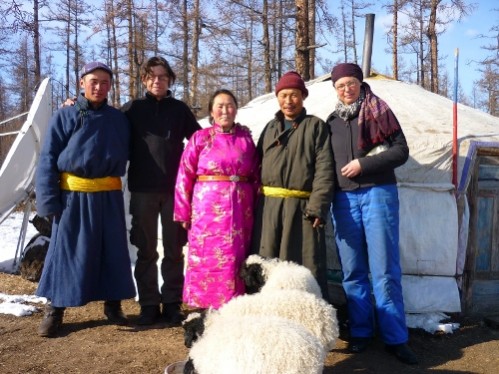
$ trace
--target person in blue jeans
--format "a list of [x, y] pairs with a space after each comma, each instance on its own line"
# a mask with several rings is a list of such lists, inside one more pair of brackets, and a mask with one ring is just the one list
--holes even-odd
[[[335, 238], [343, 274], [343, 287], [346, 293], [350, 335], [348, 348], [351, 353], [359, 353], [367, 349], [377, 327], [387, 350], [405, 364], [418, 364], [417, 357], [408, 345], [408, 330], [406, 325], [402, 292], [399, 252], [399, 205], [397, 183], [394, 169], [408, 161], [409, 151], [404, 134], [396, 117], [387, 104], [372, 92], [369, 85], [363, 81], [363, 72], [357, 64], [343, 63], [333, 67], [331, 78], [339, 100], [334, 110], [327, 119], [331, 132], [331, 140], [334, 158], [336, 188], [332, 206], [332, 219], [335, 230]], [[372, 301], [371, 290], [374, 295], [374, 306]]]

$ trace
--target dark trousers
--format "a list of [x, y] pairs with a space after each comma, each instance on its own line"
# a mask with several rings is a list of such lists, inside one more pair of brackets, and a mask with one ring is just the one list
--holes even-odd
[[[130, 200], [130, 212], [132, 216], [132, 223], [130, 235], [130, 242], [138, 248], [137, 259], [134, 274], [138, 288], [139, 302], [141, 306], [156, 305], [163, 303], [180, 303], [182, 299], [182, 292], [184, 280], [183, 270], [184, 264], [182, 249], [187, 240], [186, 231], [177, 223], [173, 221], [173, 197], [165, 193], [144, 193], [132, 192]], [[157, 261], [159, 257], [157, 248], [158, 236], [158, 215], [161, 220], [164, 257], [161, 263], [161, 273], [163, 280], [160, 293], [159, 289]]]

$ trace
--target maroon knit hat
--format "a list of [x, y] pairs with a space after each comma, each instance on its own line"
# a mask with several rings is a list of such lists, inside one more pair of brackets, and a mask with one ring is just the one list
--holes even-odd
[[287, 89], [292, 88], [299, 89], [303, 93], [304, 97], [308, 97], [308, 91], [306, 87], [305, 88], [305, 83], [300, 74], [295, 71], [289, 71], [284, 74], [277, 83], [275, 87], [275, 93], [277, 97], [278, 92], [283, 89]]
[[361, 68], [357, 64], [351, 63], [343, 63], [336, 65], [333, 69], [331, 73], [331, 77], [333, 84], [339, 79], [346, 77], [356, 77], [361, 83], [363, 80], [363, 73]]

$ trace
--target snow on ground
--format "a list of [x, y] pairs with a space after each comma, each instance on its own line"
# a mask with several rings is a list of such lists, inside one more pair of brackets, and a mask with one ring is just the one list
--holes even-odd
[[[20, 212], [13, 212], [2, 222], [0, 224], [0, 243], [2, 243], [0, 251], [0, 272], [11, 273], [16, 272], [19, 260], [14, 264], [18, 242], [22, 226], [24, 213]], [[38, 233], [36, 229], [29, 221], [26, 228], [26, 236], [24, 242], [25, 246], [31, 238]], [[34, 218], [35, 213], [34, 212], [30, 215], [30, 219]], [[21, 253], [17, 253], [18, 257], [22, 254]]]
[[[24, 214], [21, 212], [13, 212], [0, 224], [0, 242], [2, 246], [0, 250], [0, 272], [9, 273], [15, 273], [18, 269], [22, 249], [18, 251], [16, 260], [16, 251], [22, 226]], [[40, 304], [45, 304], [47, 299], [38, 297], [34, 295], [8, 295], [0, 292], [0, 314], [11, 314], [17, 316], [25, 316], [30, 315], [40, 310]], [[31, 238], [38, 233], [34, 226], [28, 222], [26, 229], [26, 236], [22, 248], [26, 245]], [[33, 212], [30, 219], [36, 214]]]
[[[34, 226], [27, 221], [25, 241], [18, 251], [16, 259], [16, 252], [20, 234], [22, 227], [24, 214], [21, 212], [12, 212], [4, 221], [0, 223], [0, 243], [2, 243], [0, 250], [0, 272], [13, 274], [18, 271], [23, 248], [38, 232]], [[8, 295], [1, 292], [3, 291], [0, 287], [0, 314], [11, 314], [17, 316], [25, 316], [30, 315], [37, 310], [36, 304], [44, 304], [48, 301], [44, 298], [37, 297], [34, 295]], [[160, 256], [158, 260], [158, 273], [160, 272], [160, 268], [162, 257], [161, 227], [158, 221], [158, 252]], [[132, 271], [133, 274], [136, 258], [136, 248], [129, 243]], [[127, 225], [130, 226], [131, 217], [127, 214]], [[35, 216], [36, 212], [32, 212], [29, 218], [30, 220]], [[125, 198], [129, 199], [129, 194], [125, 192]], [[161, 274], [159, 274], [158, 281], [161, 282]], [[129, 201], [126, 201], [127, 206]]]

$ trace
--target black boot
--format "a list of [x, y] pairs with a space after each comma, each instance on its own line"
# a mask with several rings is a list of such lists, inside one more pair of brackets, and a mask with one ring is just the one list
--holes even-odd
[[43, 337], [55, 337], [62, 323], [65, 307], [55, 307], [48, 303], [45, 309], [45, 314], [43, 319], [40, 325], [38, 330], [38, 334]]
[[172, 326], [180, 326], [184, 318], [183, 314], [181, 312], [181, 303], [164, 303], [163, 306], [162, 315], [165, 322]]
[[414, 365], [418, 364], [418, 359], [415, 353], [410, 349], [408, 345], [404, 343], [405, 344], [389, 345], [387, 344], [385, 347], [386, 351], [396, 356], [397, 359], [405, 364]]
[[144, 305], [146, 306], [141, 306], [141, 311], [138, 319], [137, 322], [138, 325], [150, 325], [154, 324], [159, 321], [158, 320], [160, 316], [160, 309], [159, 305]]
[[128, 324], [128, 320], [122, 310], [121, 305], [121, 300], [113, 300], [111, 301], [104, 301], [104, 313], [110, 323], [118, 325], [123, 326]]

